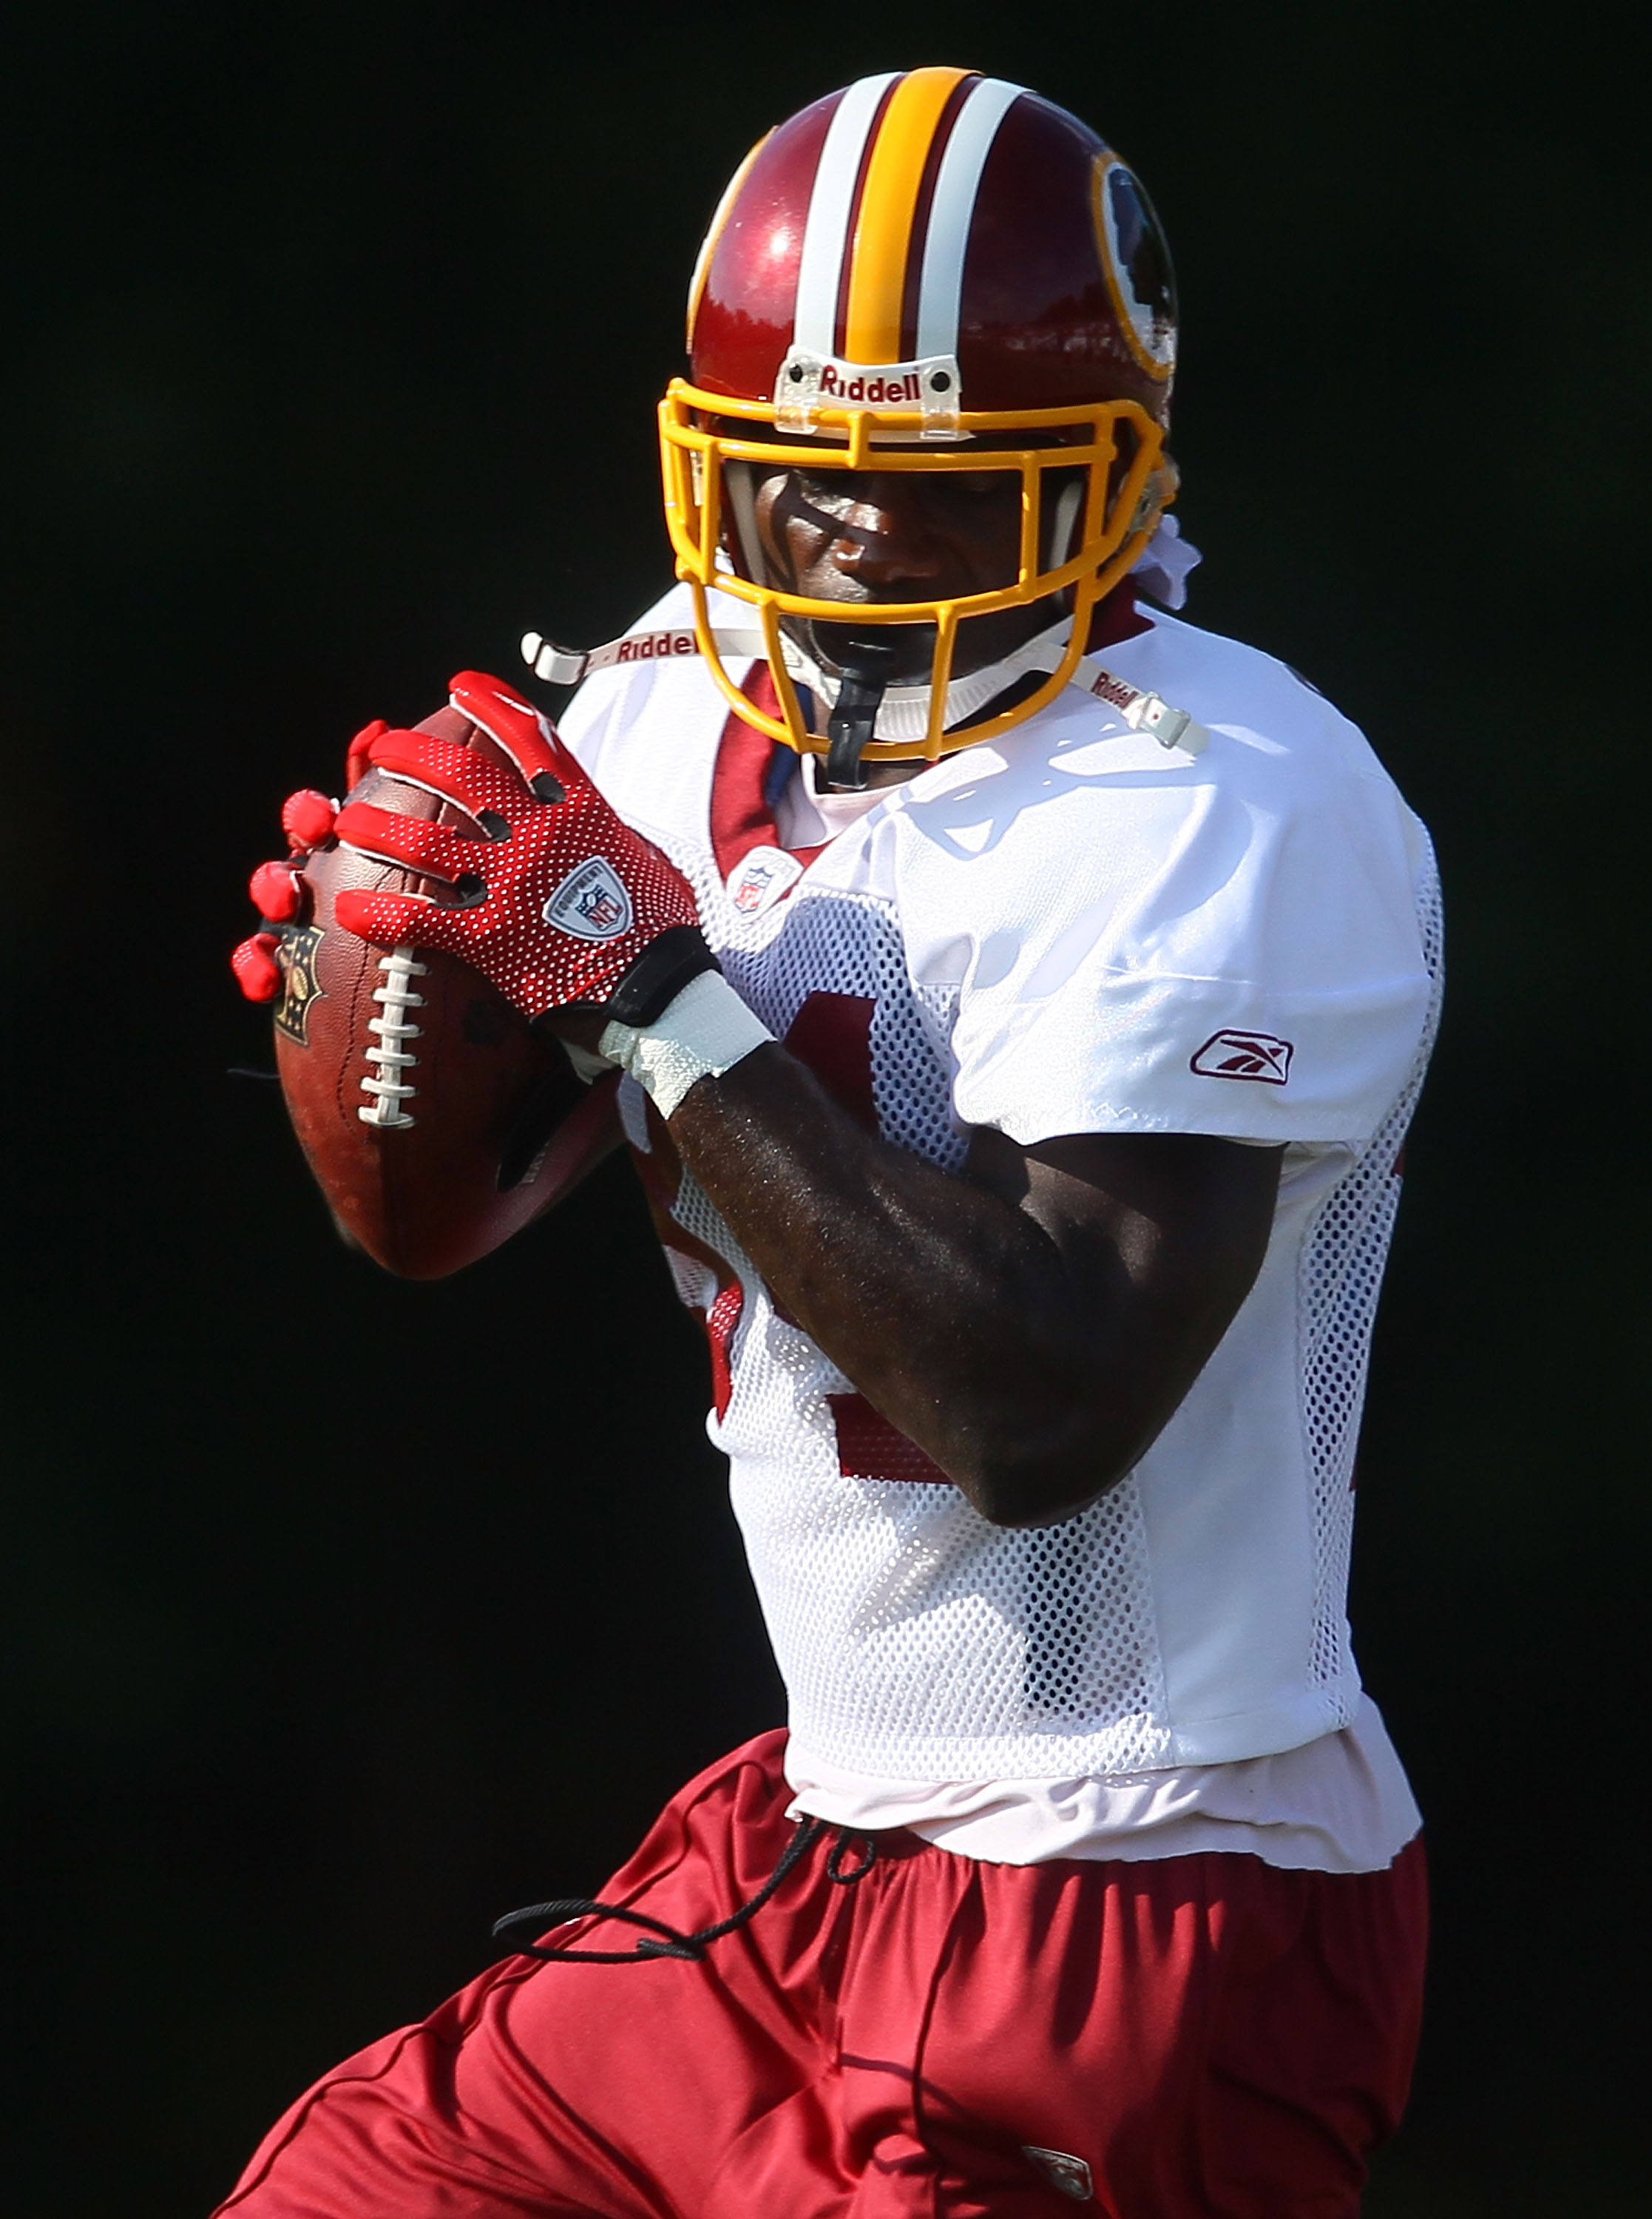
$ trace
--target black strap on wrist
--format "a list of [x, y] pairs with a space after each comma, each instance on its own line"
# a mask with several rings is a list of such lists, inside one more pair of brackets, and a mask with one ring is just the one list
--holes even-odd
[[635, 1027], [653, 1023], [694, 976], [720, 967], [697, 925], [670, 926], [654, 939], [632, 964], [608, 1000], [601, 1005], [606, 1017]]

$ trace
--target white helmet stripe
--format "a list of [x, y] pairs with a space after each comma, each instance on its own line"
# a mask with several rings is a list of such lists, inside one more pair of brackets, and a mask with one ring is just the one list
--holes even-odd
[[921, 275], [916, 355], [918, 359], [956, 356], [964, 261], [982, 171], [1003, 117], [1024, 89], [999, 80], [983, 78], [972, 87], [958, 114], [943, 153], [929, 214]]
[[840, 281], [848, 245], [848, 222], [868, 136], [884, 96], [899, 72], [887, 72], [860, 80], [845, 90], [829, 127], [813, 185], [799, 263], [794, 345], [828, 357], [834, 354]]

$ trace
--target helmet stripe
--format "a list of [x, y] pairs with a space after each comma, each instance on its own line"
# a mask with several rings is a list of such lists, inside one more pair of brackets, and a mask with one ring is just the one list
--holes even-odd
[[798, 271], [794, 344], [824, 357], [834, 354], [840, 276], [845, 254], [850, 216], [867, 140], [885, 96], [898, 73], [889, 72], [860, 80], [844, 91], [829, 127], [811, 191]]
[[918, 359], [956, 354], [964, 264], [978, 187], [989, 152], [1003, 117], [1024, 89], [997, 79], [982, 79], [971, 90], [957, 118], [943, 155], [931, 207], [923, 252], [916, 352]]
[[854, 225], [842, 351], [845, 360], [871, 364], [892, 363], [900, 357], [902, 303], [915, 214], [929, 150], [952, 94], [970, 73], [960, 69], [929, 66], [904, 75], [885, 109], [871, 151]]

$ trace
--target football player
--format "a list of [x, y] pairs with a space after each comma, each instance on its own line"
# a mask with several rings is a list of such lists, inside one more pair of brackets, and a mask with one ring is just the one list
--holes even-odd
[[[1192, 555], [1165, 512], [1177, 485], [1165, 444], [1177, 329], [1169, 255], [1142, 184], [1087, 127], [1027, 90], [953, 68], [867, 78], [784, 122], [746, 158], [717, 210], [691, 288], [688, 376], [661, 406], [667, 515], [680, 582], [624, 640], [582, 658], [528, 638], [539, 676], [585, 679], [558, 737], [510, 686], [467, 675], [454, 702], [494, 736], [520, 775], [425, 735], [381, 731], [361, 757], [465, 807], [487, 842], [353, 801], [312, 829], [434, 879], [438, 895], [341, 894], [339, 920], [373, 942], [448, 948], [562, 1037], [587, 1072], [620, 1065], [619, 1110], [683, 1299], [703, 1314], [736, 1507], [789, 1697], [789, 1719], [690, 1783], [598, 1902], [542, 1905], [508, 1928], [514, 1951], [432, 2016], [340, 2066], [274, 2129], [224, 2210], [253, 2219], [550, 2213], [749, 2219], [1045, 2214], [1086, 2202], [1119, 2219], [1332, 2219], [1357, 2210], [1368, 2156], [1402, 2108], [1417, 2030], [1425, 1908], [1416, 1806], [1352, 1657], [1345, 1617], [1353, 1458], [1373, 1313], [1438, 992], [1438, 894], [1427, 838], [1355, 728], [1281, 663], [1177, 618]], [[269, 939], [240, 957], [255, 991], [272, 983]]]

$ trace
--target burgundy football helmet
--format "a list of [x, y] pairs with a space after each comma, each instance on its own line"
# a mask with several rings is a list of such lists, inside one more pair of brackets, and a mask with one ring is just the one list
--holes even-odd
[[[815, 103], [768, 134], [742, 164], [718, 207], [695, 270], [687, 315], [692, 377], [674, 381], [660, 409], [667, 516], [680, 577], [692, 586], [700, 648], [725, 695], [753, 724], [801, 750], [827, 749], [799, 696], [798, 637], [845, 615], [844, 604], [812, 599], [767, 580], [753, 522], [754, 485], [777, 471], [1011, 471], [1021, 479], [1017, 557], [991, 588], [945, 599], [857, 604], [856, 625], [927, 625], [934, 636], [932, 674], [916, 737], [871, 739], [868, 757], [929, 759], [995, 736], [1054, 699], [1083, 654], [1095, 605], [1136, 562], [1177, 484], [1164, 444], [1177, 337], [1169, 252], [1146, 196], [1131, 171], [1084, 123], [1021, 87], [953, 68], [869, 77]], [[1050, 614], [1072, 619], [1046, 681], [995, 715], [959, 722], [960, 680], [948, 684], [961, 624], [1061, 594]], [[755, 607], [782, 715], [767, 713], [736, 687], [719, 655], [706, 600], [713, 587]]]

